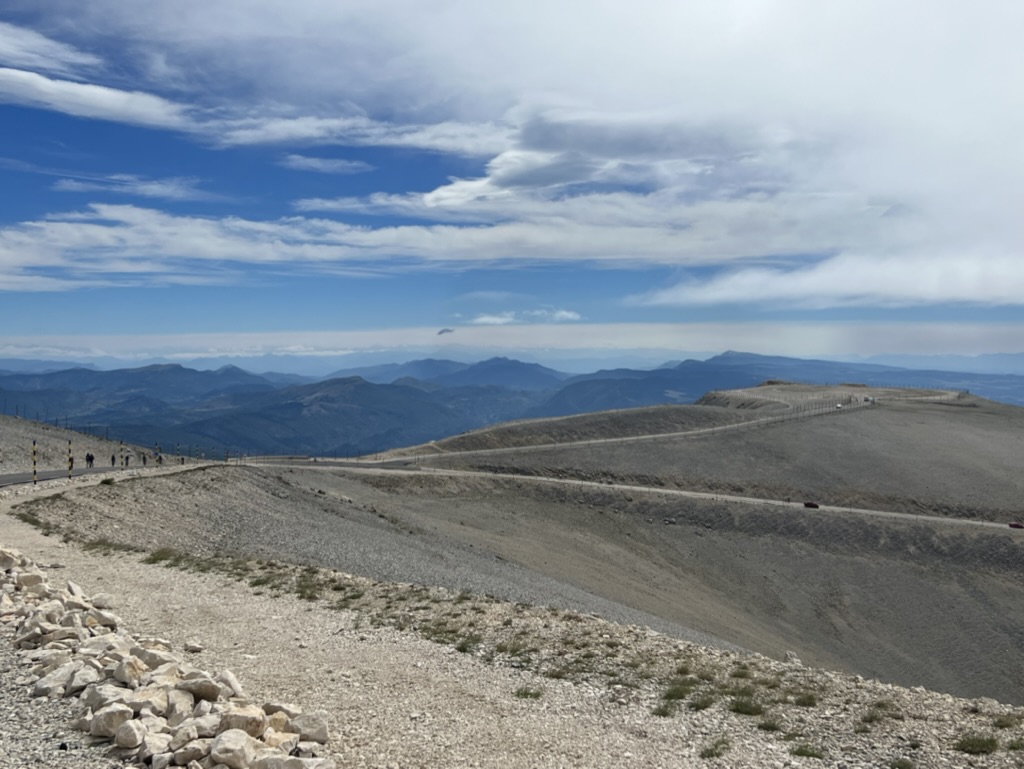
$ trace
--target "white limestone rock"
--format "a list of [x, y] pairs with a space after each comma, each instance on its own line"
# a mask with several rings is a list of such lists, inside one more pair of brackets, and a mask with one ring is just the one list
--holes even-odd
[[257, 749], [260, 744], [245, 732], [239, 729], [233, 729], [221, 733], [214, 738], [210, 751], [210, 755], [213, 761], [224, 764], [231, 769], [248, 769], [255, 757]]
[[300, 734], [300, 740], [308, 740], [323, 744], [327, 743], [329, 739], [328, 716], [327, 711], [319, 710], [300, 714], [290, 720], [288, 731]]
[[304, 711], [298, 706], [290, 703], [276, 702], [268, 702], [263, 704], [263, 710], [269, 717], [277, 713], [283, 713], [290, 719], [299, 715]]
[[199, 735], [195, 725], [190, 723], [186, 723], [175, 729], [169, 742], [168, 749], [173, 752], [178, 750], [188, 743], [198, 739]]
[[117, 729], [114, 735], [114, 742], [118, 747], [127, 748], [136, 748], [140, 746], [147, 732], [146, 728], [143, 724], [136, 720], [128, 720], [121, 724]]
[[95, 712], [106, 706], [116, 703], [124, 703], [129, 693], [126, 689], [108, 684], [101, 683], [88, 686], [80, 696], [81, 702]]
[[148, 665], [138, 658], [134, 656], [130, 656], [118, 664], [113, 671], [113, 677], [118, 681], [133, 689], [139, 687], [143, 679], [150, 669]]
[[65, 696], [69, 696], [77, 694], [86, 688], [86, 687], [99, 681], [101, 677], [99, 672], [93, 667], [87, 664], [82, 664], [82, 667], [75, 672], [65, 686]]
[[188, 692], [175, 688], [169, 688], [167, 692], [167, 702], [166, 717], [170, 726], [175, 726], [191, 716], [195, 702], [192, 694]]
[[281, 731], [268, 727], [262, 735], [262, 740], [269, 748], [277, 748], [289, 754], [298, 747], [300, 740], [300, 735], [296, 733]]
[[197, 699], [211, 701], [216, 701], [221, 695], [221, 688], [219, 684], [211, 678], [205, 675], [201, 675], [193, 678], [187, 678], [177, 683], [177, 688], [190, 693]]
[[229, 670], [221, 670], [214, 679], [218, 682], [226, 686], [231, 690], [227, 697], [235, 696], [233, 697], [245, 698], [245, 694], [241, 685], [236, 676]]
[[253, 705], [236, 707], [221, 716], [219, 730], [224, 731], [232, 729], [241, 729], [251, 736], [259, 738], [267, 728], [267, 717], [259, 706]]
[[63, 694], [65, 687], [77, 671], [83, 667], [83, 662], [73, 660], [62, 665], [36, 681], [33, 690], [33, 697], [47, 696], [47, 697], [56, 695], [58, 691]]
[[147, 730], [139, 747], [138, 755], [138, 759], [144, 762], [154, 757], [158, 754], [165, 753], [173, 757], [173, 751], [169, 751], [169, 744], [173, 735]]
[[132, 718], [134, 712], [128, 707], [120, 703], [114, 703], [102, 708], [94, 713], [89, 733], [94, 736], [113, 738], [120, 726]]
[[197, 739], [174, 751], [174, 763], [180, 766], [186, 765], [192, 761], [199, 761], [208, 755], [210, 751], [211, 739]]
[[92, 598], [92, 604], [96, 609], [103, 610], [108, 610], [116, 608], [115, 602], [112, 596], [107, 593], [97, 593]]
[[249, 769], [283, 769], [285, 762], [288, 758], [287, 754], [279, 750], [265, 748], [257, 752], [255, 757], [249, 765]]

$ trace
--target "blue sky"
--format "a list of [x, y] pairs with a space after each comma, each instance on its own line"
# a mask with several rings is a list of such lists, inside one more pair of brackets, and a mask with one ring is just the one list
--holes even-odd
[[0, 11], [0, 356], [132, 361], [266, 355], [322, 356], [380, 352], [395, 357], [512, 355], [554, 363], [575, 359], [661, 360], [733, 349], [802, 356], [1024, 352], [1024, 227], [1024, 97], [1018, 83], [1024, 60], [1016, 35], [1024, 23], [1024, 6], [1014, 2], [822, 3], [810, 0], [615, 3], [574, 0], [517, 3], [291, 0], [153, 0], [8, 0]]

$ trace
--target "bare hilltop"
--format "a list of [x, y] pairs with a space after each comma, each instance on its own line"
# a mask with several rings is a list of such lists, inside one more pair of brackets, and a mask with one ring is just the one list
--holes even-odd
[[[199, 636], [211, 664], [228, 664], [262, 693], [322, 704], [340, 726], [333, 747], [338, 765], [351, 766], [917, 766], [1019, 766], [1024, 752], [1024, 557], [1024, 532], [1015, 528], [1024, 481], [1017, 468], [1024, 411], [953, 392], [777, 385], [709, 395], [701, 405], [651, 408], [504, 425], [361, 462], [271, 462], [120, 472], [2, 490], [3, 543], [38, 553], [37, 561], [64, 564], [84, 586], [118, 594], [126, 620], [179, 644]], [[6, 420], [0, 447], [10, 457], [14, 437]]]

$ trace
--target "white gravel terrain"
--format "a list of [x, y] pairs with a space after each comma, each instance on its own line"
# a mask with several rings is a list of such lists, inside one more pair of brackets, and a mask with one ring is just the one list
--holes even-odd
[[[126, 633], [163, 638], [202, 669], [234, 672], [255, 702], [292, 702], [330, 714], [329, 753], [337, 767], [806, 767], [1024, 767], [1020, 555], [1019, 532], [950, 525], [813, 515], [723, 501], [677, 501], [643, 488], [331, 467], [218, 467], [136, 469], [0, 489], [0, 548], [17, 548], [40, 566], [53, 586], [73, 579], [88, 595], [109, 594]], [[27, 652], [11, 645], [26, 596], [0, 573], [0, 768], [119, 766], [104, 744], [70, 728], [79, 707], [70, 699], [33, 698]], [[1001, 412], [939, 408], [910, 416], [978, 413], [1002, 425]], [[23, 445], [27, 433], [3, 425], [0, 449]]]

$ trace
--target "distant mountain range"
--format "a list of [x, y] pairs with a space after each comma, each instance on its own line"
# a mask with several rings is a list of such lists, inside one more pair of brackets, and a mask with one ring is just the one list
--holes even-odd
[[26, 361], [0, 361], [0, 397], [5, 413], [52, 422], [137, 443], [186, 450], [333, 455], [360, 454], [437, 439], [498, 422], [522, 418], [553, 416], [667, 403], [693, 403], [709, 390], [754, 386], [770, 378], [811, 383], [858, 382], [862, 384], [963, 389], [1009, 404], [1024, 405], [1024, 375], [910, 369], [872, 363], [850, 363], [767, 356], [732, 351], [701, 361], [672, 362], [651, 370], [617, 369], [572, 375], [539, 365], [506, 358], [494, 358], [471, 364], [438, 358], [341, 370], [321, 380], [290, 374], [255, 374], [231, 365], [207, 372], [170, 364], [104, 371], [45, 362], [49, 371], [24, 371]]

